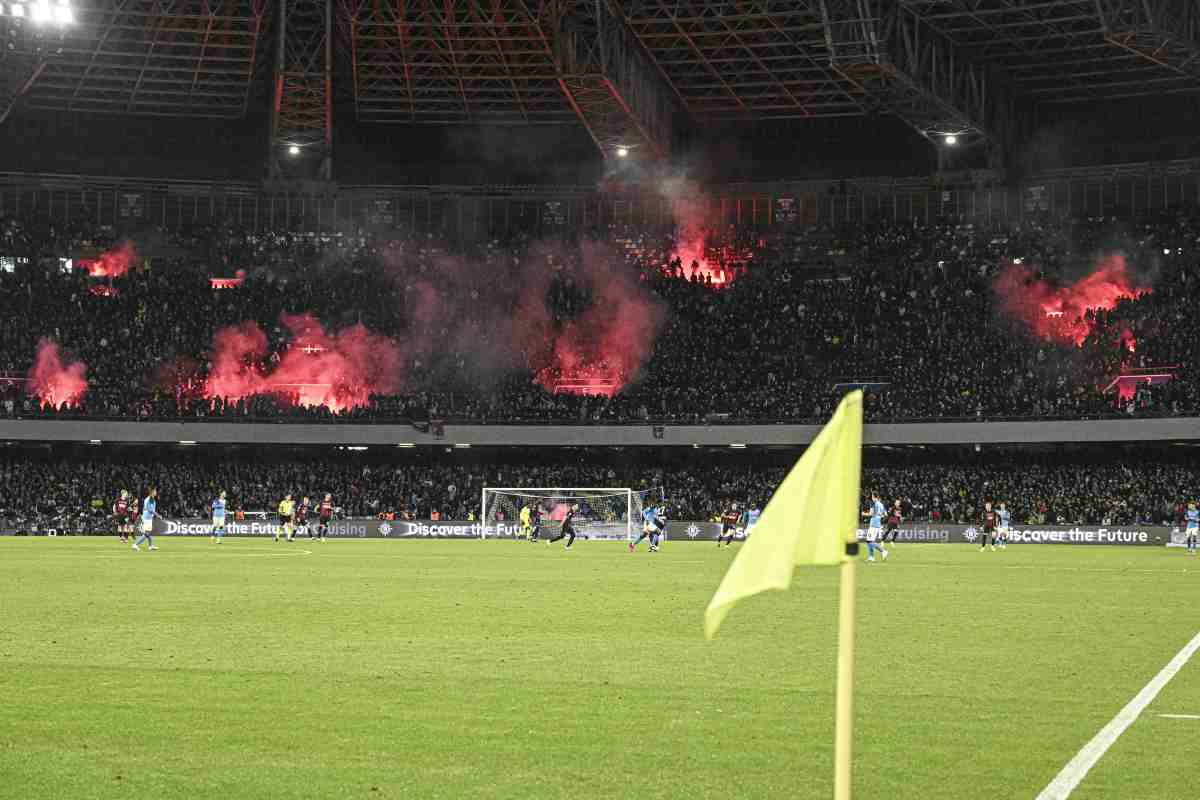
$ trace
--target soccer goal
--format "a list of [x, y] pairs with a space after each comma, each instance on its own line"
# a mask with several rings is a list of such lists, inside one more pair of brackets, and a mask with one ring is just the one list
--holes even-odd
[[578, 504], [579, 508], [574, 519], [574, 526], [580, 538], [599, 540], [625, 540], [633, 538], [635, 531], [640, 531], [643, 508], [648, 495], [655, 490], [636, 491], [629, 488], [573, 488], [569, 487], [519, 488], [483, 488], [482, 493], [482, 535], [486, 538], [488, 530], [512, 529], [519, 525], [520, 511], [525, 507], [540, 511], [540, 530], [542, 536], [551, 535], [572, 505]]

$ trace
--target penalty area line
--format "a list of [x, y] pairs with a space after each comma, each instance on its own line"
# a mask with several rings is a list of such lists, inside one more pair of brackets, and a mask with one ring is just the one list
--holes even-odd
[[1159, 718], [1182, 720], [1200, 720], [1200, 715], [1184, 714], [1157, 714]]
[[1075, 756], [1037, 796], [1036, 800], [1064, 800], [1069, 797], [1099, 760], [1200, 648], [1200, 633], [1197, 633], [1153, 679], [1090, 741]]

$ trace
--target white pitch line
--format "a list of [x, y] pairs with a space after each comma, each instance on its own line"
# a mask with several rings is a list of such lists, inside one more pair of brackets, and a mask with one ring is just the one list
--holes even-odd
[[1186, 720], [1200, 720], [1200, 715], [1180, 714], [1158, 714], [1157, 716], [1161, 718]]
[[1195, 637], [1091, 740], [1079, 752], [1041, 792], [1035, 800], [1065, 800], [1078, 786], [1090, 770], [1200, 648], [1200, 632]]

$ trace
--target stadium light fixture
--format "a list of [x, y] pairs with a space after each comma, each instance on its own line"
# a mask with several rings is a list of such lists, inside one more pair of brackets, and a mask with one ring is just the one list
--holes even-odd
[[13, 3], [10, 7], [10, 15], [14, 18], [25, 18], [25, 10], [23, 5], [19, 3]]
[[54, 20], [54, 10], [46, 0], [39, 0], [33, 7], [33, 20], [37, 23], [48, 23]]
[[629, 154], [629, 149], [623, 146], [619, 146], [616, 151], [617, 156], [621, 158], [626, 158]]
[[289, 146], [288, 151], [289, 155], [296, 156], [300, 154], [300, 147], [294, 144]]
[[944, 138], [945, 144], [949, 146], [954, 146], [958, 143], [958, 139], [957, 135], [953, 134], [947, 134]]
[[735, 449], [744, 449], [748, 446], [743, 443], [732, 443], [728, 446]]
[[462, 449], [466, 449], [472, 446], [470, 443], [456, 443], [453, 448]]
[[182, 446], [193, 446], [197, 444], [197, 442], [193, 440], [178, 440], [178, 444]]
[[94, 445], [98, 445], [102, 444], [102, 441], [98, 439], [90, 439], [88, 444]]
[[416, 444], [412, 443], [398, 443], [396, 446], [399, 448], [414, 448]]
[[72, 9], [68, 6], [59, 4], [54, 10], [54, 18], [56, 22], [62, 25], [70, 24], [74, 22], [74, 17]]

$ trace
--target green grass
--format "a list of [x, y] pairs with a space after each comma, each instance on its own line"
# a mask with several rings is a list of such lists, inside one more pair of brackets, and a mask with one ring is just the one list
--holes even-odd
[[[830, 798], [837, 570], [802, 569], [793, 590], [748, 600], [732, 612], [715, 643], [702, 639], [701, 614], [733, 554], [703, 543], [669, 543], [661, 554], [630, 556], [620, 545], [580, 542], [572, 552], [515, 542], [341, 541], [323, 544], [160, 539], [161, 551], [133, 553], [113, 540], [0, 538], [0, 797], [9, 798], [592, 798]], [[973, 546], [906, 545], [887, 563], [860, 567], [855, 787], [856, 798], [1031, 798], [1197, 632], [1200, 563], [1175, 549], [1030, 546], [981, 555]], [[1192, 800], [1198, 795], [1190, 759], [1200, 721], [1166, 720], [1157, 713], [1200, 713], [1200, 663], [1192, 662], [1117, 743], [1073, 796], [1080, 798]]]

